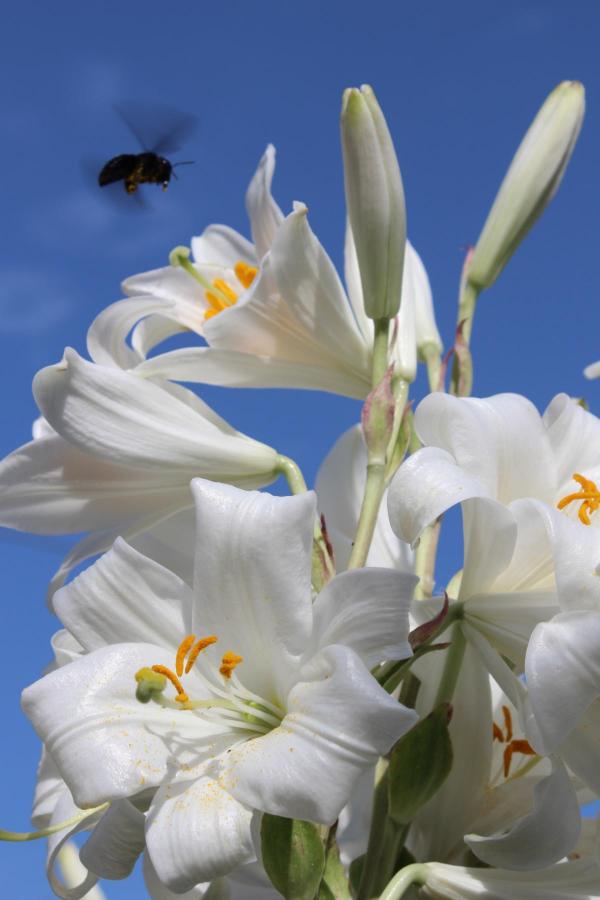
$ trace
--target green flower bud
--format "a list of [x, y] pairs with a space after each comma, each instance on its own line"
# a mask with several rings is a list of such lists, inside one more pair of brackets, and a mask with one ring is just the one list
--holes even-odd
[[559, 84], [546, 99], [518, 148], [490, 211], [475, 248], [468, 272], [468, 281], [479, 291], [492, 285], [522, 240], [549, 203], [558, 188], [580, 131], [583, 119], [585, 105], [584, 88], [580, 82], [566, 81]]
[[403, 186], [398, 162], [386, 121], [371, 88], [364, 84], [360, 89], [350, 88], [344, 92], [341, 117], [341, 129], [347, 209], [355, 243], [360, 272], [366, 315], [373, 319], [388, 319], [397, 315], [400, 305], [406, 236], [406, 218]]

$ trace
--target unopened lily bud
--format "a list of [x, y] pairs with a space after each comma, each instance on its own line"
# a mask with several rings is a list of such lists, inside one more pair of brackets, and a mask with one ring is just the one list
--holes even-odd
[[406, 236], [406, 220], [404, 194], [399, 166], [392, 140], [384, 117], [371, 88], [364, 84], [360, 89], [350, 88], [345, 91], [342, 104], [341, 129], [347, 209], [357, 251], [366, 315], [373, 319], [388, 319], [397, 315], [400, 305]]
[[520, 145], [501, 186], [477, 242], [468, 273], [468, 281], [479, 291], [492, 285], [522, 240], [553, 197], [560, 183], [581, 128], [585, 107], [584, 88], [580, 82], [564, 81], [557, 86], [543, 104]]

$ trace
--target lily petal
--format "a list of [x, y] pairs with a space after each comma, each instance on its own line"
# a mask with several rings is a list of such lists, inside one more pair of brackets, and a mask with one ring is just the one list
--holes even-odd
[[229, 226], [216, 224], [208, 226], [200, 236], [192, 238], [191, 247], [194, 259], [199, 264], [214, 264], [226, 267], [233, 267], [237, 261], [243, 261], [257, 265], [259, 261], [252, 243]]
[[121, 539], [117, 539], [111, 550], [54, 596], [54, 609], [60, 619], [86, 650], [92, 651], [107, 645], [128, 642], [141, 642], [176, 648], [184, 635], [190, 631], [192, 595], [190, 588], [171, 572], [139, 553]]
[[414, 590], [418, 580], [416, 576], [388, 569], [371, 567], [342, 573], [333, 578], [318, 595], [313, 607], [314, 617], [313, 641], [307, 652], [307, 657], [328, 645], [339, 644], [352, 648], [369, 668], [385, 659], [406, 659], [413, 655], [408, 641], [409, 623], [409, 610]]
[[[94, 825], [99, 819], [100, 813], [91, 813], [89, 817], [82, 819], [74, 825], [50, 835], [47, 842], [46, 874], [51, 887], [55, 894], [63, 900], [78, 900], [85, 897], [89, 890], [97, 883], [98, 879], [94, 873], [83, 870], [81, 884], [74, 886], [67, 886], [58, 876], [55, 870], [61, 851], [74, 835]], [[69, 791], [65, 790], [57, 802], [50, 820], [50, 825], [56, 825], [77, 815], [81, 810], [74, 804], [73, 799]]]
[[552, 774], [542, 780], [534, 787], [533, 811], [521, 819], [505, 834], [486, 837], [475, 835], [466, 836], [465, 841], [479, 859], [491, 866], [524, 871], [540, 869], [553, 863], [567, 855], [573, 850], [579, 838], [581, 824], [578, 800], [566, 770], [560, 763], [555, 763]]
[[224, 878], [216, 879], [212, 882], [207, 882], [195, 885], [192, 889], [183, 893], [174, 893], [160, 881], [148, 853], [145, 853], [143, 859], [143, 873], [145, 884], [151, 900], [231, 900], [231, 892], [228, 879]]
[[200, 882], [207, 882], [231, 872], [236, 867], [256, 859], [251, 828], [253, 814], [221, 787], [217, 781], [203, 773], [198, 777], [186, 776], [183, 781], [166, 783], [158, 790], [148, 813], [146, 835], [148, 851], [159, 879], [170, 889], [178, 893], [189, 890]]
[[600, 420], [563, 392], [554, 397], [544, 413], [543, 419], [554, 455], [557, 472], [557, 487], [563, 487], [569, 483], [574, 472], [583, 472], [593, 479], [600, 474], [599, 450], [600, 446]]
[[283, 214], [271, 194], [271, 186], [274, 173], [276, 152], [274, 146], [269, 144], [250, 183], [246, 195], [246, 208], [250, 220], [252, 235], [256, 250], [256, 254], [259, 260], [265, 255], [272, 245], [278, 228], [284, 218]]
[[196, 479], [191, 483], [197, 509], [197, 526], [192, 630], [199, 634], [215, 633], [224, 650], [232, 650], [244, 657], [244, 684], [260, 695], [268, 698], [275, 678], [283, 692], [295, 670], [309, 637], [312, 623], [310, 575], [313, 531], [316, 513], [316, 498], [312, 492], [292, 497], [276, 497], [263, 493], [241, 491], [230, 486]]
[[346, 803], [360, 774], [369, 767], [416, 723], [417, 713], [401, 705], [380, 687], [354, 652], [342, 646], [329, 646], [303, 667], [302, 679], [290, 692], [287, 702], [287, 714], [280, 727], [229, 752], [223, 759], [224, 770], [218, 781], [240, 801], [253, 808], [277, 815], [330, 824], [335, 820]]
[[45, 676], [22, 692], [22, 705], [38, 734], [47, 746], [79, 807], [83, 809], [102, 804], [107, 800], [127, 798], [147, 788], [160, 785], [171, 765], [176, 748], [179, 765], [197, 764], [200, 758], [214, 750], [214, 730], [198, 716], [179, 710], [165, 709], [155, 703], [141, 704], [135, 698], [135, 673], [142, 667], [157, 664], [173, 666], [173, 654], [156, 645], [138, 643], [115, 645], [98, 650]]
[[89, 871], [100, 877], [114, 880], [126, 878], [130, 874], [145, 846], [145, 815], [140, 812], [126, 799], [112, 805], [103, 816], [80, 851], [80, 859]]

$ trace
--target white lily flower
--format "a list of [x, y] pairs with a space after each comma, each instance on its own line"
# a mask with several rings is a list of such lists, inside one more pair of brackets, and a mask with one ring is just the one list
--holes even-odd
[[[210, 226], [201, 237], [191, 240], [195, 264], [187, 263], [185, 268], [169, 266], [125, 280], [124, 288], [131, 297], [111, 305], [98, 316], [88, 332], [88, 348], [92, 359], [101, 364], [135, 369], [140, 375], [239, 387], [291, 387], [323, 390], [363, 399], [371, 389], [372, 321], [365, 316], [354, 246], [347, 243], [347, 273], [352, 272], [348, 299], [333, 264], [309, 226], [306, 207], [299, 203], [285, 219], [269, 192], [274, 168], [274, 148], [268, 148], [248, 191], [247, 200], [255, 246], [225, 226]], [[408, 245], [401, 293], [407, 309], [401, 317], [391, 352], [403, 377], [413, 380], [416, 358], [414, 317], [430, 337], [432, 316], [430, 287], [422, 263], [413, 248]], [[201, 336], [209, 346], [194, 346], [146, 358], [151, 349], [167, 337], [184, 330]], [[126, 340], [132, 330], [131, 347]]]
[[589, 379], [594, 379], [600, 377], [600, 360], [585, 367], [584, 372], [584, 376]]
[[42, 436], [11, 453], [0, 465], [0, 519], [3, 525], [44, 534], [92, 532], [72, 550], [52, 583], [56, 588], [75, 564], [110, 547], [117, 535], [132, 537], [194, 505], [188, 483], [197, 475], [246, 487], [263, 486], [277, 478], [277, 452], [271, 448], [236, 431], [190, 391], [175, 385], [160, 385], [129, 372], [88, 363], [68, 348], [62, 362], [39, 372], [34, 381], [35, 397], [47, 423]]
[[[88, 652], [86, 656], [44, 677], [24, 692], [23, 705], [81, 807], [127, 799], [142, 792], [152, 797], [146, 821], [146, 843], [158, 876], [171, 890], [182, 891], [220, 876], [255, 858], [252, 826], [255, 810], [331, 824], [347, 801], [357, 777], [413, 725], [417, 717], [379, 687], [367, 668], [383, 658], [407, 658], [408, 610], [415, 580], [411, 575], [379, 569], [356, 570], [333, 578], [312, 605], [310, 584], [311, 552], [315, 510], [314, 494], [281, 499], [195, 479], [192, 486], [198, 509], [194, 589], [120, 540], [108, 554], [57, 594], [54, 602], [62, 622]], [[136, 674], [144, 699], [153, 694], [155, 701], [142, 706], [136, 698]]]
[[506, 504], [521, 498], [534, 498], [552, 506], [560, 505], [563, 514], [595, 527], [600, 527], [600, 517], [593, 515], [600, 504], [600, 440], [600, 420], [564, 394], [556, 395], [542, 417], [526, 398], [513, 394], [501, 394], [486, 399], [455, 397], [435, 392], [423, 400], [415, 412], [415, 429], [424, 446], [401, 465], [390, 487], [390, 515], [400, 539], [413, 543], [425, 527], [448, 508], [470, 497], [489, 497]]

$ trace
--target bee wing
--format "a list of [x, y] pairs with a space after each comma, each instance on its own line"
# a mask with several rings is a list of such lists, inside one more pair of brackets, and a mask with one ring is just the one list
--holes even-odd
[[119, 116], [134, 136], [143, 149], [161, 155], [172, 153], [180, 149], [181, 145], [193, 132], [197, 126], [197, 121], [196, 117], [179, 111], [165, 105], [147, 102], [122, 101], [114, 107]]

